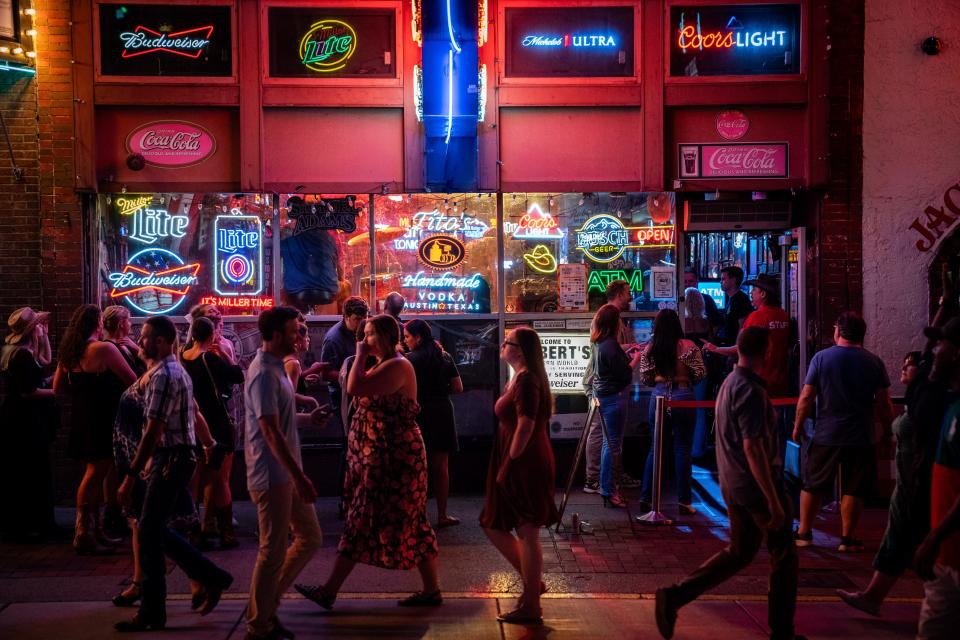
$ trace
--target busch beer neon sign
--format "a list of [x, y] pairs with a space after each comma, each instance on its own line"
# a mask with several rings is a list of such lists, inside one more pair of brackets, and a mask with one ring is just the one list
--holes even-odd
[[627, 248], [665, 248], [673, 246], [674, 231], [672, 226], [654, 226], [628, 227], [619, 219], [609, 214], [599, 214], [588, 219], [581, 228], [576, 231], [576, 250], [582, 251], [590, 260], [600, 263], [609, 263], [620, 257]]

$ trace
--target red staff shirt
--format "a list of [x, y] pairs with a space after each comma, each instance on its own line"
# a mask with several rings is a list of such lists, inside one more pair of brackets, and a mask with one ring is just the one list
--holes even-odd
[[761, 327], [769, 330], [769, 339], [766, 360], [763, 368], [758, 372], [767, 384], [770, 397], [775, 398], [786, 397], [788, 393], [788, 351], [790, 326], [788, 314], [782, 307], [762, 306], [748, 316], [743, 327]]

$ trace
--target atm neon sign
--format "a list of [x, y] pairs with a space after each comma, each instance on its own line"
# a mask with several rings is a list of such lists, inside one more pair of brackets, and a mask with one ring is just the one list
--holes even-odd
[[167, 34], [139, 25], [131, 32], [124, 32], [118, 35], [123, 42], [124, 50], [120, 57], [126, 59], [153, 53], [167, 53], [197, 59], [202, 54], [203, 50], [210, 42], [215, 27], [210, 25]]
[[642, 292], [643, 288], [643, 274], [642, 270], [638, 269], [630, 272], [629, 277], [626, 271], [622, 270], [592, 270], [588, 277], [588, 291], [596, 291], [605, 292], [609, 284], [617, 280], [624, 280], [628, 282], [630, 291], [636, 293]]

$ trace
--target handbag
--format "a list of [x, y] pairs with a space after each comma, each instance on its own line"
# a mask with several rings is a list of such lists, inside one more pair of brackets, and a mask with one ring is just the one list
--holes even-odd
[[[211, 470], [219, 470], [222, 465], [226, 455], [230, 452], [231, 446], [217, 441], [208, 457], [206, 464]], [[201, 354], [201, 359], [219, 403], [231, 426], [231, 432], [235, 429], [225, 402], [224, 396], [220, 391], [215, 379], [205, 357], [206, 352]]]

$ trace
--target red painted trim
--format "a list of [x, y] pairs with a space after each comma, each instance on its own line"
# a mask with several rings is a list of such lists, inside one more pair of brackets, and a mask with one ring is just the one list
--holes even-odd
[[626, 87], [596, 86], [586, 92], [582, 86], [548, 86], [538, 85], [529, 87], [503, 86], [497, 91], [499, 104], [505, 107], [548, 105], [552, 107], [563, 106], [637, 106], [643, 103], [644, 87], [637, 85]]
[[[642, 112], [643, 122], [643, 175], [644, 190], [658, 191], [665, 188], [665, 121], [663, 73], [663, 62], [660, 58], [660, 46], [646, 47], [650, 54], [644, 58], [644, 77], [648, 80], [643, 86], [645, 107]], [[663, 27], [658, 15], [663, 8], [657, 3], [645, 3], [644, 42], [655, 43], [661, 41], [664, 37]]]
[[73, 47], [72, 55], [75, 62], [72, 66], [73, 86], [74, 142], [73, 147], [75, 170], [75, 187], [79, 190], [97, 190], [96, 171], [96, 131], [95, 122], [93, 61], [95, 57], [93, 42], [89, 37], [92, 17], [91, 6], [88, 0], [71, 0], [72, 20], [71, 28]]
[[804, 79], [791, 78], [759, 83], [755, 81], [716, 81], [704, 79], [700, 84], [668, 84], [664, 86], [664, 101], [667, 106], [674, 106], [728, 105], [739, 104], [802, 104], [808, 100], [809, 83]]
[[[269, 107], [375, 107], [379, 108], [390, 107], [404, 108], [406, 100], [406, 91], [401, 87], [381, 87], [311, 86], [306, 87], [262, 86], [262, 105]], [[409, 93], [412, 109], [412, 88]]]
[[[262, 89], [259, 70], [263, 63], [264, 51], [256, 47], [240, 49], [238, 63], [240, 72], [239, 101], [239, 165], [241, 190], [258, 191], [263, 179], [263, 128]], [[257, 35], [261, 29], [260, 16], [255, 3], [241, 2], [239, 7], [238, 30], [238, 40], [242, 41], [257, 42]]]
[[175, 106], [189, 105], [206, 106], [236, 106], [240, 98], [240, 88], [236, 86], [226, 86], [222, 85], [207, 87], [139, 84], [135, 86], [111, 84], [99, 84], [94, 86], [94, 94], [97, 105]]
[[399, 104], [403, 107], [403, 176], [404, 184], [397, 188], [398, 191], [420, 191], [425, 187], [424, 154], [424, 139], [422, 125], [417, 120], [414, 98], [414, 86], [415, 80], [414, 65], [422, 65], [422, 57], [420, 48], [413, 39], [412, 24], [412, 7], [410, 2], [404, 2], [399, 13], [402, 17], [402, 28], [398, 30], [398, 51], [408, 50], [409, 54], [403, 56], [397, 66], [402, 72], [402, 84]]

